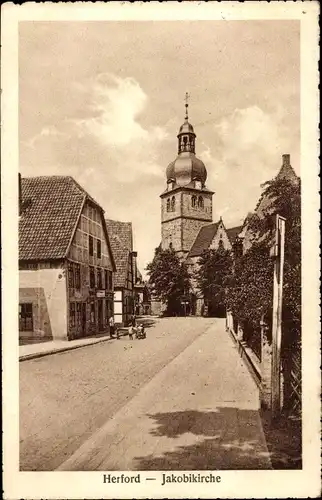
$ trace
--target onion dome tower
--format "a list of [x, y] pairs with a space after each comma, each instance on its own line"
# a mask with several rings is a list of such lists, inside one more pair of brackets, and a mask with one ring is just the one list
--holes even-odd
[[161, 195], [161, 205], [162, 249], [171, 247], [183, 257], [188, 253], [201, 227], [212, 222], [212, 198], [213, 192], [206, 188], [207, 171], [205, 165], [195, 154], [196, 142], [196, 135], [188, 116], [188, 95], [186, 92], [185, 103], [185, 117], [177, 135], [178, 143], [178, 155], [168, 166], [166, 170], [166, 178], [167, 188]]

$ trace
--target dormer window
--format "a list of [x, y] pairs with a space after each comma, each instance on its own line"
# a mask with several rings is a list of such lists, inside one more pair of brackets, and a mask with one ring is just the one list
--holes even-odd
[[175, 188], [175, 182], [172, 178], [169, 182], [168, 180], [167, 189], [169, 191], [170, 191]]

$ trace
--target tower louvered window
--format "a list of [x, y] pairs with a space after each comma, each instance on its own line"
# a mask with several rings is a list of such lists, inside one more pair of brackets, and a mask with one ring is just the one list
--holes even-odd
[[200, 208], [204, 208], [204, 201], [202, 196], [199, 196], [198, 199], [198, 207]]

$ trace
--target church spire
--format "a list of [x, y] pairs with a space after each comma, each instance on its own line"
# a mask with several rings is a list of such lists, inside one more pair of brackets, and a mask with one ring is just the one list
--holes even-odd
[[188, 105], [189, 95], [186, 91], [185, 98], [185, 120], [183, 124], [180, 128], [178, 135], [178, 154], [182, 153], [187, 152], [195, 154], [195, 140], [196, 136], [194, 130], [192, 126], [188, 120]]
[[185, 97], [185, 122], [188, 122], [188, 104], [189, 106], [188, 102], [189, 96], [188, 92], [186, 92]]

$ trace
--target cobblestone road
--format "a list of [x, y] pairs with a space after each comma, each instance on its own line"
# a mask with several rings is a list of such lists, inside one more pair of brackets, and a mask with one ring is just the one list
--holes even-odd
[[198, 318], [170, 318], [155, 321], [147, 330], [147, 340], [131, 342], [127, 337], [72, 351], [20, 363], [20, 470], [54, 470], [76, 451], [85, 441], [121, 408], [128, 402], [164, 367], [204, 332], [213, 323], [214, 319]]

